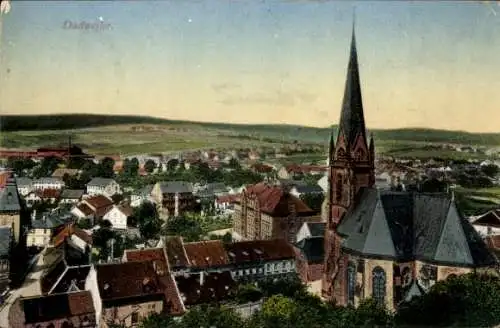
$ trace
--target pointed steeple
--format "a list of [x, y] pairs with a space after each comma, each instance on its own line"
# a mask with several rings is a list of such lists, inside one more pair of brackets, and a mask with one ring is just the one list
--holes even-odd
[[374, 159], [375, 151], [374, 138], [373, 133], [370, 134], [370, 139], [369, 150], [372, 162]]
[[330, 134], [329, 150], [328, 161], [328, 165], [332, 165], [333, 161], [334, 154], [335, 150], [334, 135], [333, 128]]
[[355, 139], [360, 133], [366, 141], [366, 133], [362, 100], [359, 72], [356, 43], [354, 22], [354, 18], [353, 20], [352, 36], [349, 61], [346, 80], [339, 127], [339, 133], [343, 134], [348, 148], [355, 143]]

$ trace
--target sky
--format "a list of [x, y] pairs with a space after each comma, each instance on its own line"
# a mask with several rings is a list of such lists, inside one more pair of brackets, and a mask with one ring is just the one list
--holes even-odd
[[[500, 132], [500, 5], [481, 2], [340, 1], [284, 0], [165, 0], [161, 1], [12, 1], [11, 11], [1, 17], [3, 26], [0, 42], [0, 114], [88, 113], [146, 115], [170, 119], [257, 124], [281, 123], [323, 127], [338, 123], [346, 73], [354, 7], [356, 12], [355, 26], [366, 123], [368, 128], [388, 129], [410, 127], [421, 127], [478, 132]], [[100, 24], [100, 29], [84, 29], [68, 28], [81, 23]]]

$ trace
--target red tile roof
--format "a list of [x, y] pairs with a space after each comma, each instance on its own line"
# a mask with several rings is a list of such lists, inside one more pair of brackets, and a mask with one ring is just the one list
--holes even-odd
[[183, 303], [188, 306], [191, 306], [199, 304], [205, 304], [225, 300], [232, 292], [236, 285], [229, 271], [225, 271], [221, 273], [207, 273], [203, 272], [199, 274], [193, 274], [182, 276], [178, 276], [175, 278]]
[[233, 203], [238, 201], [239, 199], [239, 195], [225, 195], [217, 197], [216, 202], [220, 204], [227, 203]]
[[153, 262], [144, 261], [140, 262], [129, 262], [113, 264], [96, 265], [99, 293], [105, 307], [115, 306], [115, 301], [126, 301], [127, 299], [144, 300], [148, 300], [152, 296], [163, 296], [163, 292]]
[[496, 209], [498, 210], [493, 210], [489, 211], [481, 216], [473, 222], [473, 224], [478, 225], [494, 227], [500, 228], [500, 209]]
[[40, 296], [25, 298], [18, 298], [12, 305], [9, 312], [9, 327], [14, 328], [30, 326], [40, 323], [50, 322], [59, 320], [66, 319], [72, 322], [75, 316], [80, 318], [74, 322], [78, 325], [80, 320], [86, 317], [90, 324], [95, 323], [95, 310], [92, 297], [89, 291], [76, 292], [60, 294], [54, 294], [47, 296]]
[[222, 241], [218, 240], [210, 240], [212, 241], [207, 241], [188, 243], [183, 244], [192, 267], [201, 268], [205, 268], [217, 266], [222, 266], [228, 264], [228, 259]]
[[281, 239], [276, 239], [274, 240], [260, 240], [236, 242], [225, 245], [229, 260], [232, 263], [254, 262], [264, 260], [269, 261], [273, 260], [292, 259], [296, 256], [293, 246], [285, 240]]
[[10, 172], [1, 172], [0, 175], [0, 188], [4, 188], [7, 183], [7, 182], [10, 177]]
[[500, 235], [489, 235], [491, 236], [487, 236], [484, 240], [488, 248], [489, 248], [492, 250], [500, 250]]
[[125, 250], [125, 256], [126, 260], [131, 262], [135, 261], [139, 262], [144, 261], [148, 261], [153, 262], [158, 272], [158, 267], [164, 265], [165, 271], [163, 275], [159, 275], [160, 284], [165, 296], [166, 304], [165, 304], [167, 312], [176, 315], [184, 314], [185, 310], [180, 298], [175, 282], [170, 273], [169, 266], [163, 248], [151, 248], [153, 249], [135, 250]]
[[107, 197], [103, 195], [98, 195], [85, 199], [84, 202], [86, 203], [92, 208], [96, 211], [100, 210], [98, 209], [108, 208], [113, 205], [113, 201]]
[[133, 212], [133, 208], [127, 205], [119, 205], [118, 208], [122, 213], [128, 217], [132, 216]]
[[61, 191], [57, 189], [43, 189], [41, 190], [37, 190], [36, 189], [35, 194], [42, 199], [50, 199], [54, 198], [56, 199], [60, 197]]
[[52, 239], [52, 243], [55, 247], [59, 247], [65, 240], [67, 238], [74, 234], [85, 242], [90, 245], [92, 245], [92, 236], [83, 230], [77, 227], [73, 224], [68, 224], [70, 225], [67, 225], [55, 235]]
[[287, 171], [287, 172], [294, 173], [304, 173], [306, 174], [316, 172], [323, 172], [327, 171], [327, 167], [326, 166], [312, 165], [306, 165], [290, 164], [285, 167]]
[[273, 167], [265, 164], [260, 163], [256, 163], [251, 166], [251, 167], [255, 172], [260, 173], [269, 173], [273, 171]]
[[83, 203], [76, 206], [85, 216], [88, 216], [94, 213], [93, 211], [87, 204]]
[[247, 196], [256, 196], [259, 202], [261, 211], [276, 217], [284, 217], [289, 215], [290, 211], [289, 205], [293, 204], [297, 215], [311, 215], [315, 212], [307, 206], [302, 200], [284, 191], [280, 186], [270, 185], [266, 183], [259, 183], [254, 185], [248, 186], [242, 195], [243, 197]]
[[183, 241], [181, 237], [167, 237], [165, 244], [165, 248], [170, 267], [170, 268], [181, 267], [188, 267], [190, 264], [184, 246]]

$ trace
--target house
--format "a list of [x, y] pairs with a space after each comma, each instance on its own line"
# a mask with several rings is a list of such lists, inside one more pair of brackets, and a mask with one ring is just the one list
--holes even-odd
[[132, 216], [134, 210], [130, 206], [124, 205], [113, 205], [103, 217], [104, 220], [108, 220], [112, 225], [113, 229], [123, 230], [127, 230], [127, 224], [128, 218]]
[[91, 269], [91, 266], [87, 264], [81, 265], [69, 265], [68, 263], [64, 258], [60, 258], [49, 270], [46, 270], [40, 280], [40, 290], [43, 295], [77, 292], [85, 290], [85, 285]]
[[[170, 270], [165, 249], [163, 248], [150, 248], [152, 249], [132, 250], [125, 250], [123, 260], [129, 262], [136, 262], [151, 261], [158, 268], [160, 268], [158, 277], [163, 291], [165, 300], [163, 312], [175, 316], [184, 314], [186, 310], [184, 305], [180, 297], [179, 291], [175, 282], [174, 276]], [[165, 272], [160, 272], [163, 267]]]
[[282, 238], [291, 242], [295, 242], [296, 234], [303, 222], [319, 220], [319, 216], [300, 199], [288, 193], [286, 188], [265, 183], [259, 183], [247, 187], [236, 201], [234, 205], [233, 226], [234, 231], [245, 239], [251, 240], [274, 239]]
[[313, 165], [308, 165], [290, 164], [282, 167], [278, 172], [278, 177], [282, 179], [294, 179], [301, 178], [305, 175], [316, 175], [325, 174], [327, 170], [327, 166]]
[[101, 327], [109, 327], [110, 324], [118, 324], [128, 327], [136, 326], [143, 318], [148, 316], [152, 313], [161, 313], [165, 307], [164, 293], [159, 276], [166, 273], [165, 268], [161, 268], [150, 261], [134, 262], [136, 261], [113, 264], [102, 264], [95, 267], [96, 272], [98, 292], [100, 296], [102, 307]]
[[11, 252], [13, 237], [12, 228], [7, 226], [1, 226], [0, 229], [0, 295], [3, 300], [6, 293], [9, 289], [10, 279], [10, 272]]
[[228, 211], [232, 211], [234, 208], [234, 204], [237, 200], [239, 196], [240, 195], [223, 195], [225, 196], [220, 196], [215, 199], [215, 203], [214, 206], [216, 210], [224, 212]]
[[259, 174], [266, 175], [271, 174], [274, 170], [275, 169], [271, 166], [266, 164], [260, 163], [255, 163], [250, 166], [250, 170], [254, 172]]
[[114, 202], [106, 196], [102, 195], [97, 195], [83, 200], [74, 207], [71, 211], [77, 218], [82, 219], [88, 219], [95, 220], [102, 219], [105, 214], [114, 206]]
[[70, 189], [64, 189], [61, 194], [60, 197], [60, 204], [75, 204], [81, 201], [85, 191], [84, 190]]
[[378, 190], [375, 186], [375, 142], [372, 136], [368, 142], [364, 118], [356, 47], [353, 33], [345, 90], [336, 142], [332, 133], [330, 137], [329, 157], [330, 155], [328, 221], [325, 233], [325, 254], [322, 295], [326, 300], [335, 302], [339, 305], [358, 305], [364, 298], [369, 298], [393, 311], [408, 298], [408, 294], [416, 282], [426, 291], [435, 283], [452, 275], [458, 275], [474, 271], [493, 271], [497, 264], [497, 259], [488, 249], [479, 235], [468, 221], [460, 215], [453, 196], [445, 193], [424, 193]]
[[500, 208], [495, 210], [491, 210], [479, 216], [475, 217], [471, 220], [472, 225], [481, 236], [500, 235]]
[[314, 295], [321, 296], [322, 288], [322, 280], [324, 272], [324, 259], [325, 255], [324, 250], [324, 236], [317, 236], [313, 237], [307, 237], [302, 239], [295, 244], [296, 256], [296, 267], [302, 282], [307, 285], [308, 291]]
[[289, 190], [290, 194], [295, 196], [299, 198], [301, 198], [305, 195], [323, 195], [324, 192], [320, 186], [316, 184], [317, 185], [298, 185], [294, 186]]
[[52, 246], [57, 248], [66, 243], [70, 246], [78, 250], [83, 253], [87, 253], [91, 249], [93, 242], [91, 235], [85, 231], [75, 226], [75, 224], [68, 224], [61, 230], [54, 235], [51, 241]]
[[37, 179], [33, 181], [33, 188], [34, 190], [55, 189], [60, 189], [64, 188], [65, 185], [63, 180], [59, 178], [48, 177], [44, 177], [44, 178]]
[[197, 274], [183, 275], [176, 276], [175, 279], [180, 295], [182, 301], [185, 307], [190, 307], [202, 304], [207, 304], [227, 300], [235, 288], [236, 284], [229, 271], [217, 272], [206, 272], [202, 271]]
[[148, 185], [137, 191], [134, 191], [131, 195], [131, 199], [130, 206], [133, 207], [139, 207], [145, 202], [149, 202], [151, 197], [151, 193], [153, 189], [154, 185]]
[[223, 245], [227, 253], [228, 263], [232, 275], [235, 280], [251, 282], [270, 277], [282, 278], [296, 275], [295, 257], [295, 253], [292, 245], [283, 239], [276, 239], [272, 240], [258, 240], [235, 242]]
[[88, 291], [80, 291], [78, 292], [64, 293], [45, 296], [25, 297], [27, 298], [20, 297], [15, 300], [11, 307], [8, 315], [10, 328], [45, 327], [50, 327], [71, 328], [69, 327], [92, 328], [97, 327], [96, 320], [96, 314], [91, 293]]
[[326, 222], [304, 222], [297, 233], [296, 241], [297, 243], [306, 238], [317, 237], [323, 237], [325, 233], [326, 226]]
[[27, 205], [32, 206], [33, 204], [42, 202], [50, 204], [54, 204], [58, 202], [60, 197], [61, 191], [60, 189], [53, 188], [51, 189], [38, 189], [31, 192], [25, 197], [25, 202], [26, 200]]
[[33, 181], [33, 180], [29, 178], [19, 177], [21, 178], [16, 178], [16, 181], [18, 192], [22, 197], [26, 196], [31, 192], [34, 190]]
[[53, 172], [51, 177], [56, 178], [62, 179], [66, 176], [72, 177], [73, 176], [77, 176], [80, 174], [80, 170], [76, 169], [64, 168], [58, 168]]
[[182, 181], [171, 181], [167, 182], [159, 182], [154, 186], [151, 194], [153, 199], [156, 203], [159, 206], [168, 213], [168, 216], [178, 216], [184, 212], [193, 210], [196, 204], [196, 200], [193, 191], [193, 186], [191, 183]]
[[120, 186], [114, 179], [106, 178], [93, 178], [87, 185], [87, 194], [91, 196], [102, 195], [106, 195], [104, 196], [110, 197], [116, 194], [120, 194], [121, 192]]
[[19, 240], [21, 232], [21, 221], [20, 217], [21, 211], [21, 206], [18, 192], [17, 190], [16, 181], [9, 177], [5, 179], [2, 179], [2, 183], [0, 185], [0, 226], [8, 226], [12, 228], [15, 242], [17, 244]]
[[32, 215], [31, 225], [28, 231], [26, 241], [27, 247], [32, 247], [43, 248], [49, 244], [51, 240], [53, 234], [56, 229], [64, 225], [64, 223], [59, 220], [57, 216], [53, 215], [49, 215], [48, 213], [42, 215], [42, 218], [36, 218], [35, 211], [33, 217]]

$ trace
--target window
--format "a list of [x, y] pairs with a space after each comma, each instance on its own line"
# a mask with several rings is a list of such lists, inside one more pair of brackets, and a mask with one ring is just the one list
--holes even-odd
[[384, 270], [380, 267], [375, 267], [372, 272], [372, 298], [377, 302], [380, 304], [384, 304], [385, 300], [386, 286], [386, 275]]
[[347, 300], [349, 305], [354, 305], [355, 296], [356, 282], [356, 267], [354, 263], [350, 262], [348, 265], [347, 272]]
[[343, 188], [342, 175], [343, 174], [338, 173], [336, 179], [336, 199], [338, 202], [341, 201], [342, 197]]
[[131, 318], [131, 323], [133, 324], [137, 324], [139, 321], [139, 314], [137, 312], [133, 312], [135, 313], [132, 313]]

